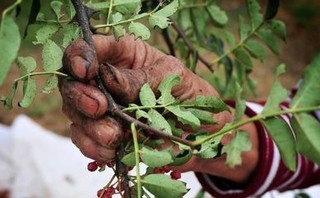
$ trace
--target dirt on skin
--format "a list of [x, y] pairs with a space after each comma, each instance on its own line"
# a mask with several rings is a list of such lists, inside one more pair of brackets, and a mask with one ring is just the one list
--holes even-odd
[[[278, 18], [284, 20], [287, 26], [288, 38], [286, 43], [281, 43], [282, 48], [280, 57], [273, 56], [270, 51], [267, 60], [263, 64], [256, 62], [256, 66], [252, 75], [254, 79], [256, 79], [258, 86], [258, 99], [267, 98], [273, 79], [273, 72], [276, 66], [280, 63], [285, 63], [287, 66], [287, 73], [280, 78], [286, 88], [292, 88], [301, 77], [302, 72], [304, 68], [320, 50], [320, 37], [318, 36], [320, 33], [320, 18], [319, 13], [305, 21], [297, 20], [289, 9], [282, 9], [278, 14]], [[14, 105], [14, 109], [10, 111], [4, 110], [3, 106], [0, 106], [0, 123], [7, 125], [11, 124], [16, 116], [20, 114], [25, 114], [29, 116], [34, 120], [46, 128], [54, 132], [65, 136], [69, 136], [69, 127], [70, 123], [61, 111], [61, 98], [57, 90], [48, 95], [41, 93], [41, 88], [43, 85], [45, 78], [39, 78], [42, 80], [37, 80], [39, 84], [36, 99], [32, 106], [26, 109], [21, 108], [16, 105], [21, 98], [21, 94], [15, 97]], [[14, 80], [19, 76], [19, 72], [16, 66], [13, 66], [8, 76], [4, 85], [0, 89], [0, 95], [3, 96], [7, 94]], [[31, 54], [35, 54], [40, 63], [40, 51], [35, 51]], [[21, 93], [21, 84], [17, 93]], [[229, 7], [233, 7], [231, 3]], [[27, 53], [31, 53], [29, 49]]]

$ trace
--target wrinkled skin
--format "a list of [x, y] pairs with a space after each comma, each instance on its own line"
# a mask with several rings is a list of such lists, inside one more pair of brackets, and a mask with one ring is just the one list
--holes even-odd
[[[63, 111], [72, 122], [71, 129], [71, 138], [73, 142], [85, 156], [100, 161], [109, 161], [115, 159], [115, 151], [123, 133], [124, 128], [113, 118], [105, 116], [108, 106], [108, 102], [102, 92], [98, 89], [94, 80], [96, 71], [99, 71], [101, 77], [104, 85], [114, 98], [117, 103], [124, 105], [134, 102], [137, 102], [139, 90], [143, 84], [148, 83], [157, 94], [157, 88], [162, 80], [167, 76], [174, 73], [180, 75], [181, 79], [181, 83], [172, 90], [172, 94], [181, 100], [192, 99], [199, 95], [210, 95], [219, 96], [215, 89], [205, 81], [185, 68], [181, 61], [171, 56], [166, 55], [141, 40], [136, 40], [131, 36], [124, 36], [118, 42], [111, 36], [94, 36], [94, 44], [96, 49], [97, 57], [87, 44], [82, 40], [77, 40], [66, 49], [63, 60], [63, 67], [64, 71], [72, 75], [76, 80], [61, 79], [59, 85], [63, 101]], [[257, 149], [258, 145], [256, 132], [253, 125], [244, 126], [249, 132], [253, 145], [252, 150], [243, 154], [244, 161], [242, 165], [230, 170], [225, 164], [225, 157], [210, 160], [194, 157], [186, 164], [180, 167], [175, 167], [183, 171], [199, 171], [227, 178], [237, 182], [242, 182], [246, 180], [254, 169], [258, 160]], [[225, 124], [231, 120], [231, 115], [228, 111], [213, 115], [218, 124], [201, 126], [201, 129], [212, 133], [222, 128]], [[227, 136], [222, 140], [226, 143], [230, 142], [231, 136]], [[113, 65], [108, 67], [107, 63]], [[237, 171], [236, 175], [233, 173]]]

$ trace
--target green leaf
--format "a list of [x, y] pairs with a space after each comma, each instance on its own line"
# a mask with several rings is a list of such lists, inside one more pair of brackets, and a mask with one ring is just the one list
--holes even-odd
[[62, 2], [58, 1], [53, 1], [50, 3], [51, 7], [55, 13], [57, 17], [58, 22], [62, 16], [63, 15], [59, 12], [61, 12], [61, 8], [63, 4]]
[[135, 22], [131, 22], [128, 28], [128, 30], [129, 34], [133, 34], [137, 37], [143, 39], [141, 40], [146, 40], [150, 38], [151, 34], [149, 29], [144, 25], [141, 23]]
[[73, 23], [67, 25], [63, 28], [64, 34], [62, 45], [62, 47], [66, 48], [69, 44], [75, 40], [80, 36], [80, 27], [77, 25]]
[[270, 118], [263, 120], [263, 123], [267, 130], [267, 131], [272, 138], [276, 144], [279, 150], [282, 157], [284, 163], [291, 171], [295, 171], [296, 169], [296, 152], [295, 141], [292, 133], [291, 130], [284, 120], [280, 119], [273, 117], [275, 118]]
[[206, 9], [211, 19], [214, 23], [216, 23], [220, 25], [225, 25], [228, 21], [228, 17], [225, 11], [221, 10], [220, 7], [219, 7], [215, 5], [209, 5], [211, 6], [207, 6]]
[[280, 51], [278, 43], [275, 36], [268, 30], [266, 30], [260, 29], [258, 32], [259, 37], [264, 41], [269, 48], [274, 54], [278, 55]]
[[[280, 106], [279, 108], [280, 103], [284, 101], [288, 96], [288, 91], [282, 86], [277, 78], [276, 78], [273, 83], [269, 96], [266, 103], [263, 112], [262, 110], [262, 115], [266, 115], [272, 113], [274, 113], [280, 111]], [[284, 73], [285, 69], [285, 65], [283, 64], [281, 64], [277, 69], [276, 74], [277, 72], [277, 77], [283, 73]]]
[[150, 167], [161, 167], [165, 165], [167, 165], [173, 162], [173, 158], [171, 154], [170, 150], [166, 150], [160, 151], [148, 149], [146, 147], [142, 147], [142, 149], [138, 152], [140, 153], [140, 157], [142, 161], [143, 162]]
[[292, 119], [291, 120], [291, 124], [296, 134], [296, 140], [297, 148], [298, 152], [306, 156], [306, 157], [319, 165], [320, 165], [320, 135], [319, 131], [320, 125], [319, 121], [314, 118], [313, 116], [308, 114], [302, 113], [303, 114], [294, 115]]
[[240, 14], [239, 19], [239, 28], [240, 40], [243, 41], [247, 38], [250, 31], [250, 28], [248, 24], [246, 24], [244, 19]]
[[258, 41], [250, 39], [251, 40], [246, 41], [245, 46], [246, 49], [248, 50], [252, 57], [257, 58], [262, 61], [266, 58], [266, 55], [264, 49]]
[[251, 21], [251, 26], [252, 30], [253, 30], [260, 26], [263, 22], [263, 16], [260, 12], [260, 7], [259, 3], [255, 0], [247, 0], [247, 7]]
[[131, 152], [127, 154], [121, 159], [121, 162], [125, 164], [126, 166], [133, 167], [136, 165], [135, 157], [135, 153], [133, 152]]
[[155, 11], [155, 15], [166, 17], [169, 17], [174, 14], [177, 10], [179, 6], [179, 1], [177, 0], [172, 1], [170, 4], [169, 4], [164, 7], [156, 12]]
[[244, 116], [246, 107], [245, 101], [246, 100], [242, 99], [242, 92], [243, 90], [241, 86], [237, 83], [236, 82], [235, 97], [236, 104], [234, 120], [233, 122], [236, 123], [242, 120], [243, 116]]
[[36, 94], [36, 81], [34, 79], [30, 78], [28, 78], [28, 79], [24, 81], [23, 90], [23, 97], [21, 101], [19, 102], [19, 106], [25, 108], [29, 107], [33, 102]]
[[287, 35], [286, 26], [284, 22], [279, 20], [274, 19], [269, 21], [268, 20], [268, 24], [270, 28], [273, 32], [274, 33], [281, 38], [283, 41], [287, 41], [286, 40]]
[[58, 87], [58, 77], [55, 75], [51, 75], [46, 81], [44, 86], [42, 90], [42, 93], [48, 94], [52, 92], [52, 91]]
[[196, 108], [208, 111], [215, 113], [218, 113], [224, 111], [229, 111], [229, 109], [227, 105], [219, 98], [212, 96], [208, 96], [198, 95], [194, 101], [188, 100], [187, 100], [182, 103], [181, 104], [182, 107], [189, 108]]
[[143, 106], [149, 106], [151, 107], [156, 105], [156, 98], [154, 93], [150, 87], [150, 85], [148, 84], [144, 84], [141, 88], [139, 93], [139, 97], [140, 101]]
[[118, 39], [119, 41], [120, 37], [124, 36], [126, 32], [125, 28], [121, 25], [116, 25], [118, 26], [113, 26], [113, 33], [117, 41]]
[[58, 32], [60, 26], [56, 24], [47, 24], [41, 27], [41, 28], [37, 30], [36, 35], [36, 40], [38, 41], [34, 41], [33, 44], [42, 44], [44, 45], [52, 36], [53, 35], [57, 32]]
[[10, 67], [13, 62], [17, 56], [19, 50], [21, 39], [19, 31], [19, 29], [13, 18], [9, 16], [5, 16], [3, 20], [3, 26], [1, 26], [0, 33], [0, 52], [1, 56], [0, 63], [0, 86], [3, 84], [6, 77], [10, 69]]
[[[139, 12], [141, 8], [141, 0], [114, 0], [114, 4], [115, 10], [125, 15], [130, 15], [139, 13]], [[106, 4], [105, 2], [102, 3]]]
[[154, 14], [149, 17], [149, 23], [152, 28], [155, 28], [157, 26], [162, 29], [164, 29], [168, 27], [169, 23], [169, 19], [166, 17], [160, 15]]
[[149, 114], [144, 111], [139, 109], [137, 109], [136, 112], [136, 118], [139, 119], [143, 117], [144, 118], [146, 118], [150, 123], [152, 121], [149, 115], [147, 115]]
[[72, 19], [75, 15], [76, 13], [71, 1], [72, 0], [64, 0], [64, 5], [67, 11], [67, 14], [70, 19]]
[[160, 98], [158, 99], [158, 103], [161, 104], [166, 105], [174, 102], [177, 100], [171, 95], [171, 91], [173, 87], [179, 84], [180, 84], [180, 76], [177, 74], [173, 74], [168, 76], [160, 83], [160, 84], [158, 88], [161, 94]]
[[120, 22], [123, 18], [123, 15], [119, 12], [117, 12], [111, 15], [111, 21], [112, 23], [116, 23]]
[[192, 108], [188, 108], [187, 110], [189, 111], [196, 117], [201, 121], [201, 124], [216, 124], [216, 122], [213, 118], [213, 114], [210, 112], [198, 109]]
[[186, 188], [186, 184], [178, 180], [174, 180], [169, 177], [170, 176], [159, 174], [151, 174], [144, 177], [143, 177], [142, 181], [143, 187], [144, 187], [149, 191], [156, 197], [160, 197], [173, 198], [183, 197], [188, 191]]
[[178, 121], [179, 121], [183, 124], [187, 124], [191, 126], [194, 129], [198, 128], [200, 125], [200, 120], [194, 115], [189, 111], [182, 110], [179, 106], [175, 105], [173, 106], [167, 106], [166, 109], [168, 110], [176, 116], [177, 116]]
[[178, 155], [174, 156], [173, 161], [170, 165], [173, 166], [180, 166], [188, 162], [191, 158], [193, 156], [191, 151], [189, 150], [182, 150]]
[[233, 51], [233, 53], [238, 61], [242, 64], [247, 68], [252, 68], [252, 62], [249, 55], [247, 53], [242, 47], [241, 47], [237, 48], [237, 49]]
[[163, 131], [165, 133], [172, 135], [171, 127], [170, 126], [166, 119], [158, 112], [155, 110], [152, 109], [148, 111], [148, 114], [151, 120], [150, 126], [156, 129]]
[[12, 102], [15, 95], [18, 83], [16, 81], [11, 87], [6, 97], [5, 96], [4, 107], [6, 110], [11, 110], [13, 107]]
[[[219, 145], [222, 137], [221, 135], [216, 137], [215, 137], [201, 144], [201, 148], [198, 150], [194, 150], [193, 153], [194, 154], [202, 158], [208, 159], [216, 157], [219, 151]], [[207, 137], [208, 135], [208, 134], [200, 132], [201, 133], [196, 134], [196, 140], [199, 140]]]
[[320, 77], [320, 54], [316, 56], [316, 57], [312, 62], [312, 63], [308, 65], [303, 74], [303, 79], [298, 91], [294, 97], [290, 105], [293, 109], [298, 108], [302, 108], [307, 107], [316, 106], [320, 105], [320, 98], [318, 94], [316, 93], [320, 93], [320, 85], [319, 81]]
[[21, 74], [19, 75], [22, 76], [23, 76], [34, 71], [35, 70], [37, 65], [36, 66], [36, 62], [34, 58], [29, 56], [27, 57], [18, 57], [17, 60], [17, 64]]
[[180, 128], [176, 128], [176, 121], [171, 119], [168, 119], [168, 122], [171, 128], [172, 132], [174, 136], [182, 137], [183, 133], [184, 135], [184, 130], [183, 130]]
[[239, 131], [237, 132], [236, 132], [234, 137], [229, 144], [225, 145], [224, 146], [222, 149], [222, 153], [226, 153], [227, 155], [227, 157], [226, 162], [229, 167], [233, 168], [237, 165], [242, 164], [241, 153], [245, 151], [250, 151], [251, 147], [251, 142], [248, 133], [247, 133], [243, 131]]
[[54, 42], [50, 40], [46, 40], [48, 41], [44, 43], [42, 54], [43, 68], [46, 72], [53, 72], [57, 70], [62, 67], [62, 59], [63, 53], [59, 46]]

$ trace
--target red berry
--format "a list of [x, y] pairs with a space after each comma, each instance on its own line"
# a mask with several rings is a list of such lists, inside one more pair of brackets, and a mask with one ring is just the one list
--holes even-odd
[[170, 167], [166, 165], [167, 166], [163, 166], [163, 168], [166, 174], [167, 173], [171, 171], [171, 168]]
[[157, 167], [153, 169], [153, 173], [158, 174], [164, 174], [165, 172], [164, 168], [162, 167]]
[[101, 189], [97, 191], [97, 197], [102, 197], [105, 191], [104, 189]]
[[181, 177], [181, 172], [176, 170], [173, 170], [170, 174], [171, 178], [175, 180], [182, 178]]
[[111, 187], [109, 187], [106, 189], [106, 193], [110, 195], [113, 195], [115, 192], [115, 188]]
[[89, 163], [88, 162], [87, 169], [92, 172], [97, 170], [98, 168], [98, 164], [94, 161]]
[[115, 162], [109, 162], [105, 164], [110, 168], [114, 167], [115, 166]]

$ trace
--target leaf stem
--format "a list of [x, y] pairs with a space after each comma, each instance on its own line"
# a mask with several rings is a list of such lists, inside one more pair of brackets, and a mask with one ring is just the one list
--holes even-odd
[[96, 25], [92, 28], [96, 29], [108, 27], [111, 27], [124, 24], [128, 23], [144, 18], [148, 16], [150, 16], [158, 10], [160, 6], [160, 3], [155, 9], [148, 13], [143, 13], [135, 16], [135, 17], [125, 20], [115, 23], [111, 23]]
[[2, 18], [0, 30], [0, 35], [2, 32], [2, 28], [3, 30], [5, 16], [8, 15], [6, 14], [15, 8], [15, 7], [21, 3], [22, 3], [22, 0], [18, 0], [16, 1], [11, 5], [3, 11], [2, 16]]
[[106, 23], [107, 22], [108, 25], [110, 22], [110, 17], [112, 12], [113, 6], [113, 0], [110, 0], [108, 14], [107, 19]]
[[142, 196], [141, 175], [140, 177], [140, 164], [139, 149], [139, 145], [138, 141], [136, 128], [134, 123], [131, 123], [131, 130], [133, 138], [134, 148], [135, 160], [136, 172], [137, 188], [137, 192], [138, 198], [141, 198]]
[[18, 78], [13, 81], [15, 82], [19, 82], [17, 81], [24, 80], [26, 78], [33, 76], [51, 75], [56, 75], [64, 77], [68, 77], [68, 75], [64, 73], [56, 71], [52, 72], [32, 72]]
[[229, 127], [224, 128], [216, 133], [215, 133], [204, 138], [196, 141], [192, 142], [193, 147], [196, 146], [200, 145], [205, 142], [213, 138], [218, 136], [223, 135], [231, 131], [247, 124], [250, 123], [272, 117], [287, 114], [294, 114], [298, 113], [309, 112], [317, 110], [320, 110], [320, 106], [314, 106], [312, 107], [298, 108], [282, 110], [277, 112], [266, 114], [259, 114], [246, 120], [245, 120], [229, 126]]
[[254, 29], [252, 30], [251, 31], [245, 39], [241, 40], [240, 41], [240, 42], [231, 48], [223, 54], [217, 58], [218, 59], [213, 60], [211, 64], [214, 65], [218, 63], [223, 59], [234, 51], [241, 46], [250, 38], [255, 35], [256, 35], [256, 33], [264, 24], [264, 20], [261, 24]]

